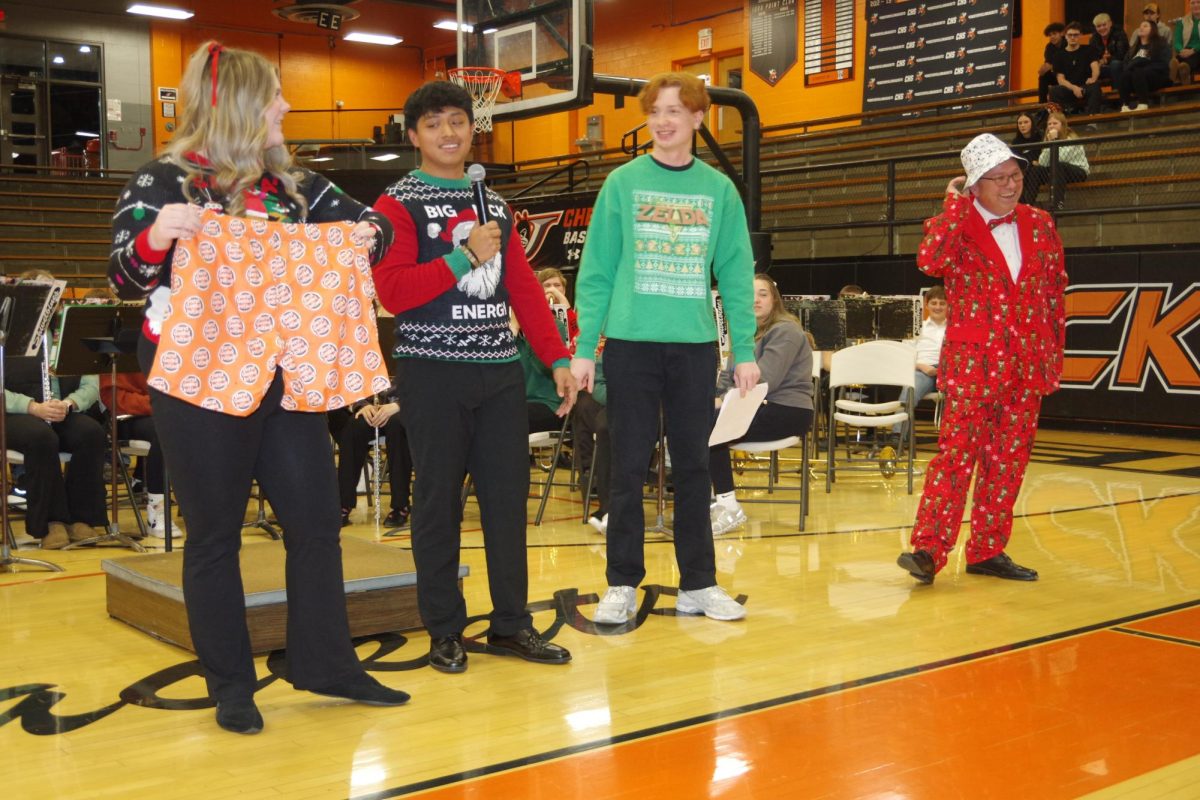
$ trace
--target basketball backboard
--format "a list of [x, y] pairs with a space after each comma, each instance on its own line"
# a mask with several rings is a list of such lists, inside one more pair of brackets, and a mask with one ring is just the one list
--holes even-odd
[[479, 66], [499, 69], [513, 75], [499, 95], [493, 115], [497, 120], [514, 119], [585, 106], [591, 103], [593, 27], [592, 0], [458, 0], [458, 67]]

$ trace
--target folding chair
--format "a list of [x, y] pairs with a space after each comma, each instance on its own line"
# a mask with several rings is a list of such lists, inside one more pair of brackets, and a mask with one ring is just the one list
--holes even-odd
[[[890, 429], [894, 424], [912, 421], [914, 401], [912, 394], [917, 352], [912, 345], [895, 341], [879, 340], [848, 347], [833, 354], [829, 379], [830, 391], [828, 409], [828, 439], [826, 493], [830, 492], [836, 477], [835, 439], [838, 423], [854, 428]], [[904, 401], [896, 400], [879, 403], [851, 400], [844, 397], [849, 386], [865, 386], [909, 388]], [[912, 424], [908, 424], [907, 461], [908, 493], [912, 495], [914, 470], [913, 453], [914, 432]], [[843, 469], [880, 469], [886, 473], [889, 466], [882, 460], [868, 467], [848, 463]]]

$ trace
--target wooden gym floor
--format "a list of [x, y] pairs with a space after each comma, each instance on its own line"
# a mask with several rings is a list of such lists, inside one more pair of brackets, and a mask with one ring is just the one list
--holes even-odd
[[[441, 675], [423, 664], [428, 638], [417, 630], [365, 641], [358, 650], [384, 682], [413, 693], [411, 705], [393, 710], [340, 703], [290, 689], [268, 658], [258, 658], [265, 732], [252, 738], [218, 730], [190, 655], [107, 617], [100, 560], [122, 550], [28, 553], [64, 565], [66, 573], [28, 571], [0, 576], [0, 783], [7, 798], [377, 798], [419, 796], [425, 798], [1199, 798], [1200, 780], [1200, 445], [1195, 440], [1043, 431], [1019, 502], [1011, 555], [1042, 572], [1039, 583], [1015, 583], [964, 574], [961, 547], [933, 587], [919, 586], [893, 563], [906, 542], [918, 495], [907, 496], [902, 475], [847, 478], [828, 496], [815, 480], [807, 532], [796, 531], [797, 506], [749, 504], [750, 524], [716, 541], [719, 581], [747, 603], [748, 619], [734, 624], [673, 615], [676, 575], [670, 542], [654, 536], [646, 545], [648, 574], [637, 622], [615, 632], [599, 632], [587, 621], [604, 582], [604, 540], [579, 522], [579, 495], [558, 489], [542, 527], [529, 529], [530, 598], [537, 625], [576, 656], [570, 666], [550, 667], [474, 653], [465, 675]], [[486, 571], [473, 501], [463, 536], [469, 611], [487, 612]], [[364, 501], [347, 535], [378, 538]], [[383, 539], [393, 547], [410, 546], [403, 534]], [[763, 474], [747, 472], [741, 480], [761, 484]]]

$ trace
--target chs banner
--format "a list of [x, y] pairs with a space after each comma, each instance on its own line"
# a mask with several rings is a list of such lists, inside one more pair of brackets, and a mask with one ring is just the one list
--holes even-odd
[[524, 246], [527, 259], [535, 271], [547, 267], [554, 267], [569, 273], [577, 271], [585, 240], [596, 194], [591, 193], [584, 195], [565, 195], [540, 199], [525, 205], [513, 204], [514, 226]]
[[1013, 3], [996, 0], [933, 0], [926, 2], [911, 0], [867, 0], [867, 50], [862, 111], [905, 107], [955, 97], [970, 98], [1009, 90]]

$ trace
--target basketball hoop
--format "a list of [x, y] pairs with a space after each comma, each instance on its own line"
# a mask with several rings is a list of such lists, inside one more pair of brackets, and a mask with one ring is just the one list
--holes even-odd
[[464, 88], [471, 96], [475, 132], [490, 132], [492, 128], [492, 113], [506, 74], [503, 70], [486, 67], [459, 67], [448, 70], [449, 79], [454, 83]]

